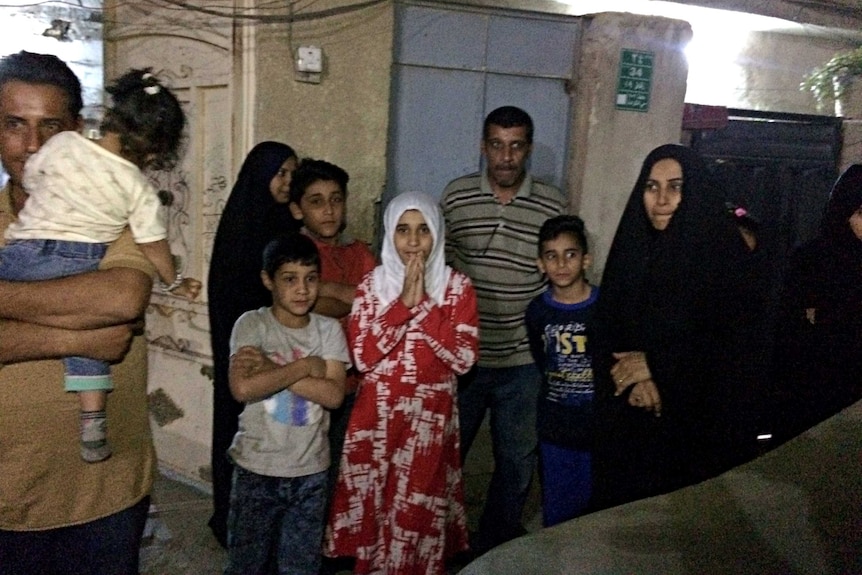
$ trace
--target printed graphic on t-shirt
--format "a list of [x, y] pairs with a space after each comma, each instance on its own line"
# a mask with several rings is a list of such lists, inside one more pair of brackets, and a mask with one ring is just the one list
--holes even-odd
[[547, 371], [548, 391], [546, 396], [547, 400], [563, 404], [576, 404], [588, 398], [584, 394], [593, 394], [593, 377], [591, 360], [587, 352], [586, 324], [581, 321], [559, 324], [545, 325], [543, 337], [549, 363]]
[[[310, 415], [311, 402], [285, 389], [264, 400], [264, 406], [268, 415], [275, 421], [281, 424], [296, 426], [306, 426], [312, 423]], [[279, 365], [285, 365], [289, 362], [280, 352], [268, 352], [267, 354], [270, 360]], [[290, 361], [295, 361], [303, 357], [301, 349], [293, 348], [292, 353], [293, 359]]]

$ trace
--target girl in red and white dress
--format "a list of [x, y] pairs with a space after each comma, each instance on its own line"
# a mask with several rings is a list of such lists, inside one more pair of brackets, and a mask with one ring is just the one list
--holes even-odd
[[478, 357], [478, 320], [475, 293], [468, 277], [444, 265], [444, 220], [435, 200], [424, 194], [412, 191], [395, 197], [385, 211], [381, 265], [365, 276], [358, 288], [349, 321], [348, 336], [356, 367], [364, 375], [349, 423], [326, 536], [326, 555], [356, 557], [354, 574], [445, 574], [445, 560], [468, 547], [460, 457], [456, 375], [467, 373]]

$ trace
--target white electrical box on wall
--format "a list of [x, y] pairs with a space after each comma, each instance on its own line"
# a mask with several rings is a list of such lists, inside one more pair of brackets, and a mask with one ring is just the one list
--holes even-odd
[[323, 59], [322, 48], [315, 46], [301, 46], [297, 49], [296, 72], [321, 73], [323, 69]]

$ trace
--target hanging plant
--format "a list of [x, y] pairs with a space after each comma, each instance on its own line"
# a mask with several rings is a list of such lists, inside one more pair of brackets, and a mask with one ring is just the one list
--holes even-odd
[[810, 91], [816, 100], [818, 107], [823, 108], [835, 100], [840, 99], [852, 81], [854, 77], [862, 75], [862, 46], [855, 49], [836, 53], [832, 58], [822, 65], [815, 68], [804, 77], [800, 85], [800, 89]]

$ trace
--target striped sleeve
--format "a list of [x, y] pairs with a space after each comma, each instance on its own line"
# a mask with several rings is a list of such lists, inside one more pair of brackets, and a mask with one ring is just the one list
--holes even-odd
[[518, 194], [510, 204], [502, 205], [495, 201], [492, 193], [482, 189], [480, 173], [454, 180], [445, 190], [441, 203], [447, 227], [446, 246], [448, 264], [471, 277], [477, 294], [480, 319], [480, 365], [488, 367], [507, 367], [531, 363], [524, 313], [529, 302], [544, 290], [544, 280], [536, 265], [538, 232], [545, 219], [564, 213], [566, 201], [559, 189], [532, 179], [529, 194]]

